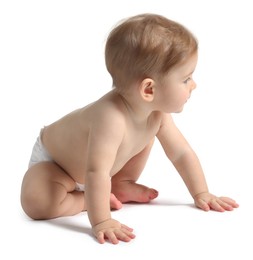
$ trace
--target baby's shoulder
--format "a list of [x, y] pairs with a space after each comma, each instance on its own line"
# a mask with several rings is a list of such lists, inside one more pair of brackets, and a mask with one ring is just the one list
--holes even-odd
[[81, 112], [81, 119], [87, 124], [91, 125], [95, 125], [99, 127], [103, 127], [111, 125], [115, 125], [119, 126], [125, 123], [125, 115], [123, 110], [118, 103], [113, 100], [111, 100], [108, 98], [102, 98], [83, 108]]

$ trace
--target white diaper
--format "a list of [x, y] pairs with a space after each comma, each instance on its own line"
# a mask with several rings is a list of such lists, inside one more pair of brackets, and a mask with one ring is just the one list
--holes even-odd
[[[53, 162], [53, 160], [52, 158], [44, 146], [41, 140], [41, 136], [43, 129], [41, 129], [39, 136], [38, 136], [35, 144], [34, 144], [31, 156], [28, 167], [30, 168], [32, 166], [40, 162], [47, 161]], [[84, 185], [76, 182], [75, 189], [75, 190], [80, 191], [84, 191]]]
[[76, 182], [75, 189], [77, 191], [84, 191], [85, 189], [85, 188], [84, 184], [79, 184], [81, 183]]
[[44, 161], [53, 161], [53, 160], [42, 143], [41, 138], [43, 128], [40, 132], [40, 134], [37, 138], [36, 143], [34, 144], [31, 156], [28, 167], [30, 168], [32, 166], [37, 163]]

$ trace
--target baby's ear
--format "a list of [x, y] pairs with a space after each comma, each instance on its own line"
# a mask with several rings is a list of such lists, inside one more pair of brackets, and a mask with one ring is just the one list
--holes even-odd
[[141, 83], [139, 87], [139, 89], [141, 96], [144, 100], [148, 102], [152, 102], [154, 98], [155, 84], [154, 80], [150, 78], [145, 78]]

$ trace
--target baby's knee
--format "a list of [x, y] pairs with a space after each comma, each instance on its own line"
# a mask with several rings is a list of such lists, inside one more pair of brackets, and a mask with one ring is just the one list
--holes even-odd
[[58, 216], [58, 208], [56, 204], [56, 201], [45, 193], [42, 192], [42, 190], [36, 190], [35, 187], [28, 187], [24, 184], [21, 189], [21, 194], [20, 198], [21, 202], [21, 205], [25, 213], [31, 218], [35, 220], [49, 219], [54, 218]]
[[31, 193], [27, 191], [22, 191], [21, 194], [21, 205], [25, 213], [31, 218], [35, 220], [49, 219], [50, 217], [48, 213], [50, 212], [50, 207], [49, 203], [45, 203], [42, 198], [39, 197], [38, 194], [34, 193]]

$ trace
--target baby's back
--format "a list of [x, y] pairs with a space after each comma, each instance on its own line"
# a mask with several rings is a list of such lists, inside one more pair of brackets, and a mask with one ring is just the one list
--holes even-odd
[[109, 93], [97, 101], [83, 108], [74, 111], [48, 126], [45, 127], [42, 136], [42, 141], [49, 153], [56, 163], [60, 166], [77, 182], [84, 183], [84, 174], [86, 165], [87, 151], [90, 133], [92, 126], [101, 127], [101, 131], [99, 133], [103, 134], [103, 129], [109, 128], [105, 125], [110, 122], [118, 120], [119, 123], [115, 124], [119, 131], [122, 131], [122, 140], [117, 149], [117, 153], [113, 167], [110, 174], [113, 175], [123, 167], [125, 163], [144, 148], [156, 134], [160, 125], [160, 116], [156, 114], [152, 115], [148, 123], [143, 125], [136, 125], [131, 119], [124, 104], [113, 92], [109, 92]]

